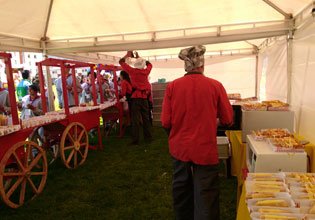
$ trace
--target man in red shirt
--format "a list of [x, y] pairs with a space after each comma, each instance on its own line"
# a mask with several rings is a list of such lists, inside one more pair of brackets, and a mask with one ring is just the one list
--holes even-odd
[[217, 117], [222, 125], [231, 125], [233, 122], [233, 111], [224, 88], [220, 82], [203, 75], [204, 69], [204, 55], [206, 48], [200, 45], [181, 50], [178, 57], [184, 61], [186, 74], [182, 77], [168, 84], [163, 102], [161, 118], [162, 126], [166, 129], [169, 136], [169, 150], [173, 160], [174, 171], [173, 176], [173, 202], [176, 218], [180, 220], [185, 219], [189, 220], [220, 219], [219, 204], [219, 163], [216, 139]]
[[136, 53], [136, 60], [133, 68], [125, 62], [127, 57], [133, 57], [133, 51], [128, 51], [127, 53], [119, 62], [124, 71], [125, 71], [129, 74], [133, 91], [131, 97], [131, 113], [132, 131], [132, 135], [133, 141], [129, 144], [134, 145], [139, 145], [139, 140], [140, 122], [142, 118], [144, 138], [146, 142], [152, 142], [151, 126], [149, 118], [149, 109], [148, 96], [151, 91], [151, 86], [148, 80], [148, 77], [152, 69], [152, 65], [149, 61], [145, 61], [144, 59], [139, 57], [138, 53]]

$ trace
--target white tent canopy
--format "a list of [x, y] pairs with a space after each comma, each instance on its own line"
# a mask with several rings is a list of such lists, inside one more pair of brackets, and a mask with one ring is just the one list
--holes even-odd
[[[290, 17], [295, 15], [309, 4], [311, 0], [240, 0], [236, 1], [224, 0], [217, 1], [211, 0], [199, 0], [195, 1], [179, 0], [170, 1], [166, 0], [155, 1], [151, 0], [125, 0], [119, 1], [97, 0], [90, 1], [84, 0], [69, 0], [65, 1], [59, 0], [30, 0], [26, 1], [20, 0], [0, 0], [0, 49], [9, 49], [43, 51], [48, 54], [56, 54], [86, 52], [102, 52], [132, 50], [147, 50], [163, 48], [181, 47], [194, 44], [210, 44], [224, 42], [230, 42], [269, 37], [286, 34], [292, 25]], [[174, 53], [166, 51], [164, 55]], [[155, 52], [149, 52], [150, 56]]]

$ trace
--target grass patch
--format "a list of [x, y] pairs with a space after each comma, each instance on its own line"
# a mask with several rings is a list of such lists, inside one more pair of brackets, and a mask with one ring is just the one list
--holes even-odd
[[[115, 135], [104, 140], [104, 150], [100, 151], [90, 151], [86, 162], [82, 166], [75, 170], [67, 170], [59, 159], [53, 165], [49, 167], [49, 173], [45, 189], [36, 199], [15, 210], [9, 208], [2, 204], [0, 206], [0, 210], [1, 220], [28, 219], [60, 219], [67, 220], [94, 219], [106, 219], [113, 220], [118, 219], [174, 219], [171, 194], [172, 170], [171, 158], [168, 153], [167, 138], [162, 128], [153, 128], [154, 140], [150, 146], [141, 145], [137, 147], [131, 147], [126, 145], [130, 141], [129, 137], [119, 138]], [[236, 195], [236, 179], [221, 177], [221, 219], [229, 220], [235, 219]]]

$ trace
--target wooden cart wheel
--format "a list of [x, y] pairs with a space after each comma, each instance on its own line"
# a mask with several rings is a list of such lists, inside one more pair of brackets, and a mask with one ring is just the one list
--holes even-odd
[[28, 139], [38, 144], [39, 146], [43, 148], [43, 149], [46, 153], [46, 157], [47, 159], [48, 165], [50, 165], [54, 162], [55, 162], [59, 155], [59, 143], [51, 142], [45, 135], [43, 139], [40, 134], [39, 136], [39, 129], [41, 129], [41, 127], [35, 129], [34, 130]]
[[[11, 208], [17, 208], [24, 204], [25, 202], [30, 200], [42, 192], [46, 183], [48, 166], [47, 161], [46, 155], [42, 148], [33, 142], [29, 141], [23, 141], [17, 143], [6, 152], [2, 159], [0, 163], [0, 193], [4, 202]], [[33, 155], [35, 151], [37, 155]]]
[[88, 136], [88, 134], [85, 128], [82, 124], [77, 122], [73, 122], [67, 126], [62, 135], [60, 145], [60, 154], [62, 159], [64, 163], [67, 168], [72, 169], [77, 167], [82, 164], [83, 164], [87, 157], [89, 145]]

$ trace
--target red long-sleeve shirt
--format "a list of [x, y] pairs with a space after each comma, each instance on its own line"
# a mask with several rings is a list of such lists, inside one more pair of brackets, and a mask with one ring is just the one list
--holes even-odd
[[129, 74], [131, 82], [132, 88], [136, 90], [132, 93], [131, 99], [132, 98], [142, 98], [147, 99], [147, 97], [151, 89], [151, 86], [148, 80], [148, 77], [150, 73], [152, 68], [152, 64], [147, 61], [147, 68], [143, 69], [134, 68], [125, 63], [125, 59], [123, 57], [119, 62], [122, 68]]
[[228, 125], [233, 123], [233, 111], [224, 88], [221, 83], [213, 79], [206, 77], [202, 74], [186, 74], [186, 75], [169, 83], [166, 89], [162, 109], [161, 119], [163, 127], [170, 129], [169, 142], [169, 146], [170, 154], [177, 159], [183, 161], [191, 161], [197, 164], [204, 165], [216, 164], [219, 163], [216, 139], [217, 117], [222, 124]]
[[121, 94], [122, 98], [124, 95], [125, 97], [127, 93], [130, 94], [132, 93], [132, 88], [131, 84], [127, 81], [126, 80], [122, 80], [121, 83]]

